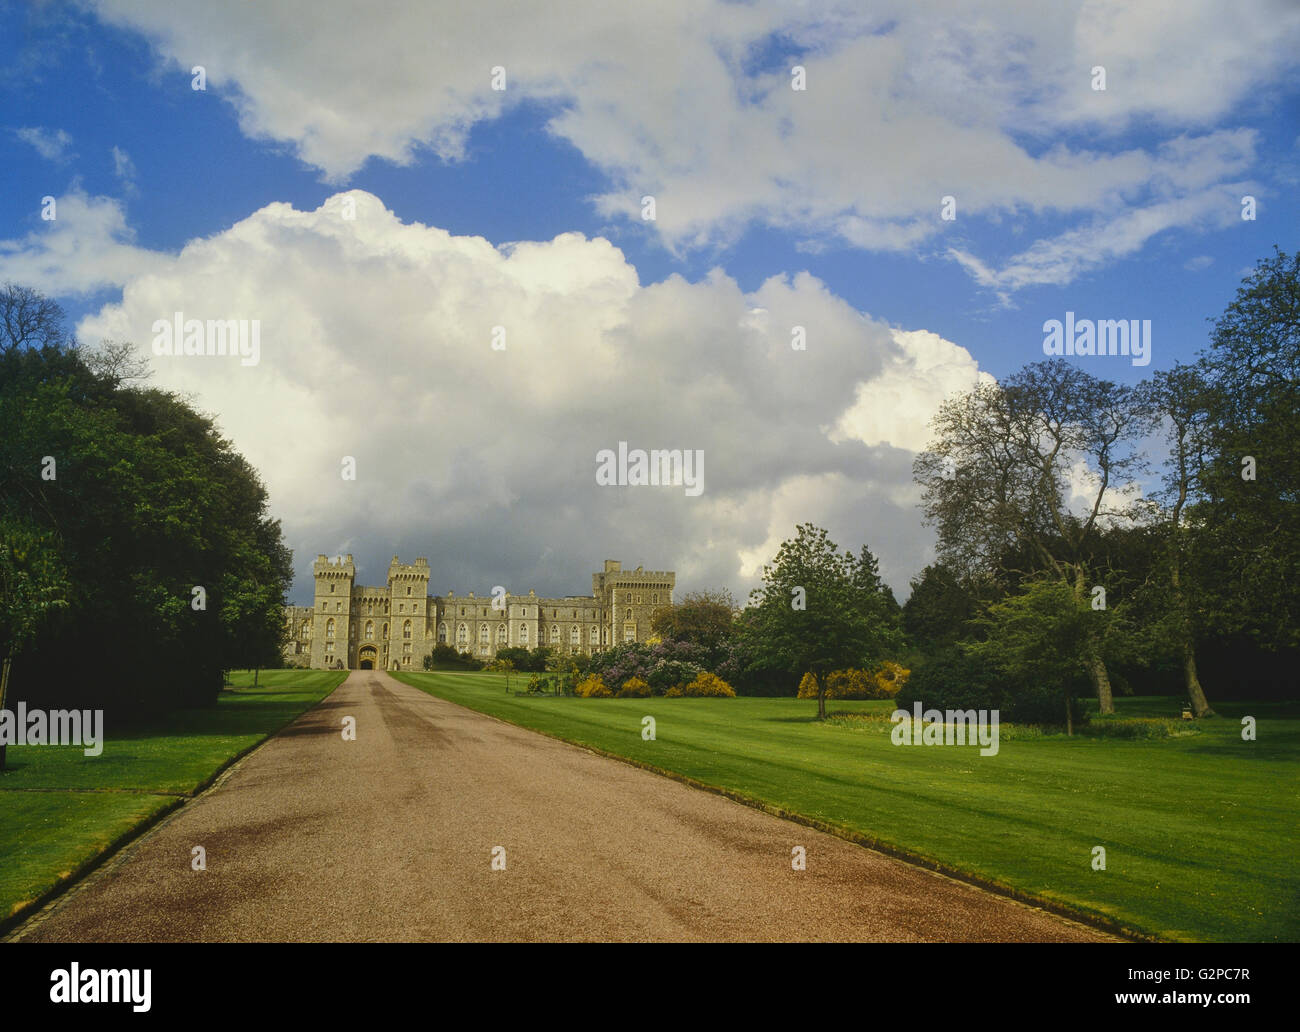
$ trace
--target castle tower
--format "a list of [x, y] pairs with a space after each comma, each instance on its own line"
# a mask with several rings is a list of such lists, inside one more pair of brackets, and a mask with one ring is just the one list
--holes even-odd
[[437, 617], [428, 595], [430, 569], [427, 557], [418, 557], [413, 564], [401, 564], [396, 554], [390, 564], [388, 575], [389, 602], [388, 613], [389, 635], [387, 655], [389, 669], [422, 670], [424, 655], [431, 654], [434, 643], [433, 621]]
[[321, 553], [313, 563], [315, 590], [313, 609], [311, 653], [311, 667], [315, 669], [333, 668], [341, 662], [346, 669], [353, 666], [354, 641], [351, 633], [352, 613], [352, 591], [356, 570], [352, 554], [332, 560]]
[[671, 604], [675, 581], [675, 573], [671, 571], [645, 571], [640, 565], [633, 571], [624, 571], [618, 560], [605, 560], [603, 573], [593, 574], [593, 595], [599, 600], [605, 614], [605, 626], [602, 631], [602, 645], [609, 646], [634, 641], [643, 641], [651, 635], [651, 617], [656, 610]]

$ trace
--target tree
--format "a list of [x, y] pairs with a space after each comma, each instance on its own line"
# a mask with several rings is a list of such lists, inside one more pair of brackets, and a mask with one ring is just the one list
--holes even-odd
[[1055, 577], [1031, 580], [1022, 591], [991, 606], [982, 621], [988, 627], [986, 640], [966, 645], [966, 652], [987, 667], [1000, 670], [1013, 682], [1009, 695], [1013, 698], [1036, 692], [1050, 699], [1064, 716], [1068, 734], [1072, 736], [1075, 718], [1072, 685], [1090, 669], [1093, 637], [1088, 626], [1095, 614], [1082, 604], [1067, 582]]
[[1156, 371], [1149, 386], [1151, 409], [1165, 423], [1168, 451], [1161, 490], [1155, 495], [1157, 522], [1161, 537], [1168, 592], [1169, 627], [1174, 646], [1182, 662], [1188, 698], [1197, 717], [1212, 716], [1197, 670], [1193, 609], [1185, 581], [1189, 537], [1193, 531], [1187, 522], [1192, 503], [1202, 495], [1201, 480], [1206, 467], [1206, 428], [1211, 396], [1201, 369], [1177, 363], [1170, 371]]
[[735, 632], [736, 603], [730, 592], [723, 589], [688, 593], [677, 603], [656, 610], [651, 617], [651, 629], [664, 640], [691, 643], [701, 648], [709, 665], [714, 665], [727, 641]]
[[[1028, 366], [1002, 384], [986, 383], [943, 404], [933, 423], [938, 437], [914, 462], [914, 475], [924, 489], [923, 506], [928, 524], [937, 526], [939, 558], [963, 576], [1012, 572], [1023, 578], [1045, 572], [1069, 586], [1080, 601], [1090, 592], [1088, 555], [1106, 521], [1134, 519], [1133, 493], [1143, 460], [1135, 446], [1149, 420], [1142, 393], [1095, 377], [1060, 358]], [[1112, 689], [1099, 642], [1093, 637], [1086, 646], [1087, 661], [1102, 713], [1113, 713]], [[1003, 563], [1012, 554], [1026, 557], [1028, 568], [1009, 571]], [[1082, 506], [1070, 502], [1081, 490], [1085, 496]]]
[[799, 524], [796, 537], [782, 544], [772, 564], [763, 566], [764, 586], [751, 592], [748, 644], [756, 662], [796, 679], [806, 672], [812, 673], [818, 684], [818, 719], [824, 719], [827, 679], [832, 670], [873, 665], [890, 637], [891, 628], [882, 622], [873, 622], [872, 610], [880, 605], [863, 597], [870, 578], [850, 552], [840, 553], [825, 531], [810, 524]]
[[1206, 465], [1201, 480], [1204, 498], [1192, 512], [1201, 529], [1192, 543], [1196, 562], [1209, 573], [1202, 585], [1212, 599], [1216, 624], [1224, 632], [1244, 635], [1266, 650], [1300, 647], [1300, 471], [1300, 316], [1300, 252], [1289, 256], [1276, 248], [1274, 257], [1262, 260], [1215, 323], [1210, 346], [1202, 358], [1210, 389], [1205, 424]]
[[506, 679], [506, 693], [510, 694], [510, 679], [516, 668], [514, 661], [508, 658], [497, 658], [493, 663], [491, 667], [493, 671], [504, 674]]
[[960, 639], [963, 635], [965, 625], [975, 614], [974, 596], [967, 591], [953, 571], [943, 564], [935, 564], [926, 567], [911, 583], [911, 594], [902, 609], [903, 628], [911, 643], [927, 652], [933, 652]]
[[72, 343], [63, 328], [65, 315], [60, 305], [31, 288], [7, 282], [0, 290], [0, 353], [25, 349], [58, 349]]
[[[69, 594], [69, 620], [42, 624], [12, 665], [29, 701], [155, 709], [215, 703], [227, 669], [278, 663], [291, 565], [278, 523], [269, 517], [267, 493], [257, 474], [207, 417], [173, 393], [126, 384], [129, 369], [111, 357], [97, 368], [57, 324], [58, 309], [32, 293], [11, 288], [0, 295], [0, 471], [6, 488], [0, 494], [0, 520], [45, 534], [76, 593]], [[22, 672], [58, 665], [59, 678], [28, 678]]]
[[[8, 694], [12, 661], [56, 611], [68, 607], [67, 596], [70, 586], [51, 535], [9, 519], [4, 519], [0, 524], [0, 712], [4, 709]], [[7, 743], [0, 739], [0, 771], [4, 771]]]

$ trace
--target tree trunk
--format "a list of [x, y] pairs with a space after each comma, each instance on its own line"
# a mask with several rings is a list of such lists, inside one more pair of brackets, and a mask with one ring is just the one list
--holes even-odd
[[1195, 657], [1195, 646], [1187, 603], [1181, 587], [1180, 566], [1176, 555], [1171, 562], [1170, 578], [1177, 614], [1181, 650], [1183, 654], [1186, 689], [1195, 717], [1215, 716], [1209, 704], [1199, 680]]
[[1073, 701], [1067, 687], [1065, 701], [1066, 705], [1067, 727], [1067, 736], [1072, 737], [1073, 733], [1072, 705]]
[[1098, 653], [1094, 643], [1090, 641], [1088, 645], [1088, 663], [1089, 671], [1096, 689], [1100, 713], [1106, 715], [1114, 713], [1113, 696], [1107, 670], [1104, 662]]
[[1189, 641], [1184, 647], [1184, 662], [1185, 678], [1189, 699], [1192, 705], [1194, 714], [1197, 718], [1216, 715], [1208, 703], [1199, 680], [1196, 663], [1194, 649]]
[[[0, 710], [4, 709], [6, 703], [12, 656], [6, 655], [0, 665]], [[7, 747], [7, 743], [0, 741], [0, 773], [5, 769], [5, 763]]]
[[[1100, 713], [1106, 715], [1114, 713], [1113, 695], [1106, 666], [1100, 654], [1095, 635], [1090, 630], [1085, 645], [1086, 652], [1085, 657], [1089, 673], [1095, 688], [1099, 704]], [[1075, 565], [1074, 591], [1077, 598], [1082, 604], [1088, 595], [1083, 565]]]
[[826, 694], [826, 682], [824, 676], [818, 675], [818, 720], [824, 720], [826, 716], [825, 700]]
[[255, 667], [255, 671], [254, 682], [253, 687], [258, 687], [258, 681], [259, 669]]

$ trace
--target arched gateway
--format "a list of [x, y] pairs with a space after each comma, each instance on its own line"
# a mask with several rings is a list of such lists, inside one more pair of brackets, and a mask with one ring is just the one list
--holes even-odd
[[361, 646], [358, 653], [359, 665], [359, 669], [366, 670], [377, 669], [378, 652], [376, 647], [372, 645]]

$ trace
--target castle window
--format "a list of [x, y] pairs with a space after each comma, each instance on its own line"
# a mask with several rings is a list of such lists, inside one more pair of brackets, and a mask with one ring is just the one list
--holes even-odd
[[407, 595], [409, 596], [412, 594], [412, 590], [411, 586], [408, 586], [406, 590]]
[[331, 639], [335, 637], [335, 620], [331, 618], [327, 621], [326, 630], [326, 638]]
[[444, 645], [447, 641], [448, 631], [446, 623], [440, 623], [438, 630], [438, 642]]
[[485, 645], [490, 642], [490, 634], [488, 625], [484, 623], [481, 624], [479, 637], [480, 643]]
[[388, 623], [384, 623], [382, 631], [383, 637], [386, 640], [389, 636], [389, 627]]
[[593, 625], [590, 630], [590, 644], [594, 646], [599, 644], [599, 629], [597, 626]]
[[576, 625], [570, 628], [570, 644], [576, 646], [580, 644], [580, 631]]
[[520, 643], [528, 643], [528, 629], [527, 624], [521, 624], [520, 629]]
[[624, 629], [624, 642], [631, 642], [635, 641], [635, 624], [625, 624]]
[[408, 639], [411, 637], [412, 623], [409, 619], [404, 622], [403, 631], [403, 638]]
[[341, 612], [341, 602], [336, 602], [336, 612]]
[[468, 643], [468, 627], [462, 622], [458, 627], [457, 638], [458, 644], [463, 645]]
[[310, 621], [304, 620], [302, 624], [300, 637], [305, 638], [310, 636], [311, 625]]
[[652, 604], [658, 604], [659, 600], [659, 595], [656, 593], [652, 595]]
[[399, 612], [405, 612], [404, 603], [399, 603]]
[[642, 595], [638, 594], [636, 598], [637, 605], [642, 603]]
[[558, 626], [552, 625], [550, 632], [550, 639], [553, 644], [558, 644], [560, 639], [560, 634]]
[[335, 590], [335, 584], [331, 583], [330, 586], [330, 591], [332, 594]]
[[365, 625], [365, 636], [366, 640], [373, 640], [374, 634], [374, 625], [372, 621], [367, 621]]
[[507, 640], [507, 626], [503, 623], [498, 627], [497, 638], [499, 644], [505, 644]]

